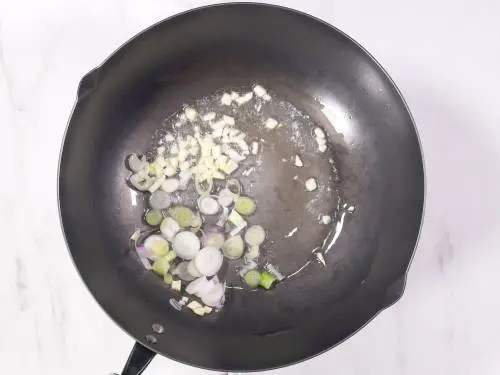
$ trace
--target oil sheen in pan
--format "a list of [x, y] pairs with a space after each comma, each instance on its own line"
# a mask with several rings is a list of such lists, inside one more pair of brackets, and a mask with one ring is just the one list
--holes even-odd
[[[246, 140], [250, 145], [254, 140], [259, 142], [258, 155], [247, 158], [232, 176], [238, 179], [242, 184], [245, 194], [254, 198], [257, 203], [257, 212], [249, 218], [249, 223], [262, 225], [266, 230], [268, 236], [263, 246], [259, 264], [272, 263], [285, 277], [295, 277], [314, 260], [324, 264], [327, 252], [332, 248], [341, 231], [346, 213], [352, 212], [352, 208], [342, 202], [341, 195], [335, 183], [338, 179], [332, 144], [327, 141], [327, 151], [319, 152], [314, 129], [319, 126], [309, 115], [305, 114], [288, 101], [271, 92], [272, 100], [267, 102], [257, 98], [241, 106], [233, 105], [229, 106], [221, 105], [221, 92], [188, 103], [202, 116], [210, 112], [215, 112], [217, 116], [228, 115], [235, 118], [237, 128], [247, 134]], [[198, 121], [193, 124], [179, 125], [181, 110], [165, 120], [163, 126], [159, 128], [153, 138], [152, 149], [162, 145], [168, 133], [185, 136], [194, 132], [192, 126], [200, 126], [201, 132], [210, 130], [206, 122]], [[242, 266], [243, 261], [232, 261], [223, 276], [228, 286], [239, 289], [243, 281], [234, 270]], [[195, 206], [197, 197], [195, 189], [191, 186], [178, 197], [185, 205]], [[269, 131], [264, 125], [268, 118], [273, 118], [283, 125]], [[312, 177], [317, 181], [317, 190], [306, 191], [305, 182]], [[324, 214], [332, 217], [332, 222], [327, 225], [321, 223], [321, 218]], [[241, 94], [251, 91], [250, 86], [234, 90]], [[303, 166], [299, 167], [295, 165], [296, 156], [300, 156]], [[221, 183], [215, 183], [215, 189], [221, 187]]]

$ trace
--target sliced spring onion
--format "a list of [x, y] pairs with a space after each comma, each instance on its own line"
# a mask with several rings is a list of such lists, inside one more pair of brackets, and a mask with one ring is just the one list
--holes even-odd
[[249, 261], [253, 260], [259, 257], [260, 253], [260, 247], [257, 245], [253, 245], [255, 246], [249, 246], [247, 253], [245, 254], [245, 258], [248, 262]]
[[163, 181], [161, 187], [162, 190], [168, 193], [171, 193], [177, 190], [178, 189], [180, 184], [178, 179], [176, 178], [168, 178]]
[[201, 227], [203, 223], [202, 217], [201, 217], [199, 213], [196, 213], [193, 217], [193, 219], [191, 223], [191, 227], [195, 228], [197, 227]]
[[176, 253], [172, 250], [170, 250], [165, 256], [164, 254], [164, 258], [168, 259], [166, 260], [170, 262], [171, 262], [177, 257]]
[[236, 227], [237, 227], [245, 223], [245, 221], [240, 214], [233, 209], [229, 215], [228, 217], [228, 221]]
[[242, 190], [241, 183], [236, 179], [231, 179], [227, 181], [226, 185], [226, 189], [228, 190], [233, 194], [233, 198], [240, 195]]
[[212, 287], [211, 285], [205, 276], [202, 276], [190, 282], [186, 288], [186, 292], [189, 294], [196, 294], [198, 293], [208, 286]]
[[129, 157], [127, 161], [128, 166], [130, 170], [137, 173], [138, 172], [143, 170], [147, 170], [148, 166], [148, 165], [147, 161], [141, 159], [137, 156], [138, 155], [134, 153], [129, 156]]
[[173, 280], [173, 276], [170, 273], [166, 273], [164, 276], [164, 280], [165, 284], [169, 285], [172, 284]]
[[182, 280], [187, 281], [191, 281], [195, 279], [195, 277], [190, 274], [187, 270], [188, 264], [189, 264], [188, 260], [183, 262], [179, 263], [176, 268], [171, 271], [172, 275], [177, 276]]
[[137, 241], [140, 237], [141, 232], [140, 229], [138, 229], [130, 236], [130, 240], [133, 241]]
[[181, 280], [173, 280], [171, 284], [172, 291], [173, 290], [180, 292], [181, 290]]
[[223, 206], [223, 208], [222, 206], [223, 211], [219, 217], [216, 224], [219, 227], [224, 227], [225, 223], [227, 222], [229, 213], [229, 209], [228, 208]]
[[202, 243], [204, 247], [214, 247], [220, 249], [224, 243], [225, 239], [223, 234], [218, 232], [211, 232], [206, 234], [205, 234], [202, 239]]
[[144, 173], [141, 171], [130, 176], [129, 181], [132, 186], [136, 189], [140, 191], [147, 191], [149, 187], [153, 184], [153, 179], [148, 176], [147, 173]]
[[264, 242], [266, 234], [264, 229], [262, 226], [258, 225], [251, 225], [247, 230], [244, 237], [246, 243], [251, 246], [258, 246], [262, 244]]
[[270, 289], [276, 281], [276, 277], [270, 273], [266, 271], [265, 271], [261, 273], [261, 276], [259, 281], [259, 285], [264, 288], [266, 289]]
[[168, 217], [162, 220], [160, 227], [160, 230], [162, 234], [167, 240], [172, 241], [174, 237], [180, 230], [180, 225], [172, 218]]
[[223, 261], [223, 257], [219, 249], [214, 247], [205, 247], [199, 251], [194, 259], [194, 263], [196, 268], [202, 275], [207, 276], [212, 276], [216, 274], [220, 269], [222, 265]]
[[210, 196], [203, 196], [198, 199], [198, 205], [200, 212], [206, 215], [214, 215], [218, 213], [220, 207], [218, 201], [212, 197]]
[[200, 241], [198, 237], [193, 233], [189, 231], [180, 232], [174, 236], [172, 243], [172, 247], [176, 254], [181, 258], [186, 260], [190, 260], [194, 258], [200, 249]]
[[199, 277], [203, 276], [203, 272], [202, 274], [198, 269], [194, 260], [191, 260], [188, 264], [187, 269], [188, 273], [194, 277]]
[[[275, 276], [278, 281], [282, 281], [285, 277], [281, 272], [279, 272], [277, 268], [273, 265], [269, 263], [264, 266], [264, 267], [266, 271], [267, 271], [274, 276]], [[319, 254], [321, 253], [316, 253]]]
[[244, 249], [244, 243], [242, 237], [239, 235], [228, 238], [225, 242], [222, 247], [222, 251], [224, 256], [229, 259], [239, 259], [243, 255]]
[[193, 221], [194, 215], [193, 211], [189, 208], [184, 206], [174, 206], [176, 207], [172, 207], [169, 211], [170, 216], [182, 227], [185, 228], [190, 227]]
[[160, 224], [163, 220], [163, 216], [160, 210], [155, 209], [151, 209], [146, 212], [145, 216], [145, 220], [148, 224], [152, 226], [156, 226]]
[[158, 191], [153, 192], [150, 197], [149, 200], [149, 204], [151, 208], [159, 210], [168, 208], [171, 204], [171, 198], [169, 194], [164, 191], [160, 190], [156, 190]]
[[204, 313], [206, 314], [210, 314], [213, 310], [214, 309], [208, 306], [204, 306]]
[[231, 205], [233, 203], [234, 199], [234, 195], [229, 189], [225, 188], [220, 191], [218, 195], [219, 204], [225, 207], [227, 207]]
[[255, 201], [250, 198], [245, 196], [241, 196], [236, 199], [234, 209], [240, 214], [246, 216], [252, 215], [256, 210], [257, 207]]
[[221, 306], [224, 300], [224, 287], [222, 284], [218, 284], [214, 286], [210, 292], [201, 297], [202, 302], [206, 305], [212, 307], [217, 307]]
[[247, 227], [248, 223], [245, 221], [239, 225], [231, 230], [229, 234], [230, 236], [234, 236], [238, 234], [246, 227]]
[[157, 177], [157, 178], [152, 185], [148, 189], [150, 193], [153, 193], [157, 191], [161, 186], [165, 178], [165, 176], [159, 176], [161, 177]]
[[213, 182], [212, 178], [209, 178], [204, 181], [201, 181], [198, 179], [195, 180], [195, 187], [198, 194], [202, 196], [209, 195], [213, 187]]
[[170, 267], [170, 264], [166, 258], [162, 257], [161, 258], [157, 258], [154, 262], [152, 268], [154, 272], [162, 276], [164, 276], [168, 271]]
[[246, 284], [252, 288], [256, 288], [259, 284], [261, 279], [261, 275], [259, 271], [255, 270], [250, 270], [245, 274], [243, 278]]
[[145, 239], [143, 245], [145, 249], [150, 250], [155, 257], [162, 257], [168, 253], [169, 251], [169, 245], [167, 241], [162, 237], [158, 235], [151, 235]]

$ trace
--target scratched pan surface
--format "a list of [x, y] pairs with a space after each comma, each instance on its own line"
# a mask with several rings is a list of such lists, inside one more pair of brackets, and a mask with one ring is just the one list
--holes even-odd
[[[412, 117], [394, 83], [367, 52], [340, 31], [309, 16], [283, 8], [250, 4], [233, 4], [196, 9], [159, 23], [121, 47], [107, 61], [84, 77], [79, 87], [78, 99], [64, 140], [59, 169], [59, 197], [61, 218], [65, 237], [76, 266], [88, 288], [108, 315], [136, 340], [156, 353], [199, 367], [237, 371], [254, 371], [282, 366], [304, 360], [334, 346], [353, 333], [403, 293], [406, 272], [419, 234], [424, 200], [424, 179], [422, 157]], [[123, 159], [132, 152], [146, 152], [154, 144], [156, 132], [168, 116], [186, 104], [216, 92], [247, 87], [257, 82], [270, 89], [275, 100], [259, 114], [276, 118], [288, 126], [266, 134], [259, 169], [241, 178], [247, 190], [258, 202], [258, 212], [254, 219], [269, 231], [267, 255], [288, 276], [310, 261], [307, 267], [268, 293], [229, 290], [226, 304], [222, 312], [203, 318], [174, 310], [169, 304], [170, 292], [158, 278], [143, 269], [129, 248], [128, 238], [140, 219], [145, 204], [140, 196], [135, 198], [124, 181], [128, 175]], [[326, 266], [318, 261], [312, 250], [333, 238], [342, 218], [343, 229], [328, 253], [323, 252]], [[328, 150], [322, 155], [316, 151], [312, 130], [319, 125], [327, 132]], [[261, 136], [249, 120], [250, 113], [239, 113], [241, 126], [253, 137]], [[311, 194], [304, 189], [304, 181], [311, 176], [318, 180], [319, 189]], [[155, 322], [164, 325], [165, 333], [155, 335], [154, 343], [146, 338]], [[329, 226], [317, 223], [319, 214], [332, 214], [333, 222]], [[305, 166], [299, 169], [290, 162], [296, 153], [302, 154]], [[344, 216], [343, 204], [356, 208]], [[296, 227], [296, 233], [286, 237]]]

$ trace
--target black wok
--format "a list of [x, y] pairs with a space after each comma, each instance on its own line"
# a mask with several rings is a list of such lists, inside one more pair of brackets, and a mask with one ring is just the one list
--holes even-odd
[[[107, 314], [137, 341], [123, 375], [140, 374], [156, 353], [194, 366], [231, 371], [256, 371], [288, 365], [314, 356], [336, 345], [362, 327], [379, 312], [400, 298], [421, 225], [424, 200], [424, 177], [422, 157], [413, 120], [400, 93], [388, 75], [366, 51], [342, 32], [319, 20], [295, 11], [273, 6], [250, 4], [229, 4], [201, 8], [181, 14], [155, 25], [122, 46], [101, 65], [83, 78], [78, 89], [78, 99], [69, 123], [63, 144], [59, 168], [59, 207], [64, 234], [74, 262], [86, 285]], [[256, 82], [261, 83], [308, 115], [326, 129], [331, 146], [328, 153], [336, 168], [320, 165], [311, 166], [320, 178], [327, 175], [334, 188], [322, 195], [319, 204], [336, 212], [330, 228], [305, 221], [296, 241], [277, 243], [275, 253], [280, 265], [290, 271], [311, 259], [310, 264], [298, 275], [268, 292], [250, 293], [231, 292], [222, 312], [202, 318], [174, 310], [169, 303], [170, 292], [158, 278], [143, 269], [130, 248], [129, 238], [142, 214], [142, 201], [136, 206], [131, 205], [124, 160], [128, 153], [148, 150], [152, 135], [166, 117], [186, 102], [220, 89], [240, 87]], [[297, 185], [282, 182], [286, 178], [269, 169], [261, 176], [257, 199], [266, 197], [266, 203], [260, 206], [260, 214], [271, 232], [279, 232], [305, 215], [305, 199]], [[329, 237], [342, 218], [343, 228], [333, 248], [326, 256], [326, 268], [311, 257], [310, 245]], [[355, 211], [346, 215], [342, 210], [343, 204], [354, 205]]]

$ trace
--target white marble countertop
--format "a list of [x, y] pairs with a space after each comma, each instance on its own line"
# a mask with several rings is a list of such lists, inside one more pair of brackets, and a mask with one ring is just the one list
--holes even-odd
[[[412, 375], [431, 374], [500, 374], [500, 358], [496, 349], [500, 346], [500, 230], [495, 235], [500, 223], [500, 95], [497, 90], [500, 79], [500, 2], [493, 0], [399, 2], [394, 0], [365, 1], [283, 0], [273, 2], [299, 9], [324, 19], [345, 31], [366, 47], [390, 73], [404, 94], [415, 117], [422, 141], [426, 165], [427, 195], [425, 220], [420, 242], [409, 274], [406, 293], [401, 301], [381, 314], [359, 333], [334, 350], [301, 364], [266, 374]], [[56, 200], [56, 166], [65, 125], [75, 100], [76, 87], [82, 75], [97, 65], [120, 44], [147, 26], [177, 12], [210, 2], [191, 0], [72, 0], [0, 0], [0, 143], [3, 159], [3, 177], [0, 184], [0, 233], [4, 240], [0, 278], [0, 361], [4, 374], [58, 375], [105, 374], [120, 370], [133, 342], [101, 311], [79, 279], [66, 251], [59, 224]], [[206, 374], [210, 373], [157, 357], [145, 373], [150, 374]]]

